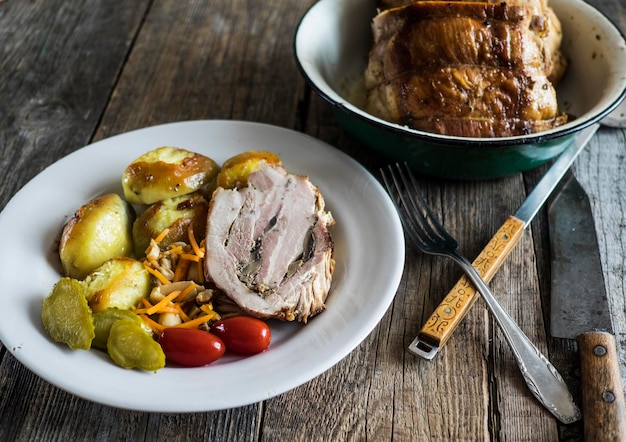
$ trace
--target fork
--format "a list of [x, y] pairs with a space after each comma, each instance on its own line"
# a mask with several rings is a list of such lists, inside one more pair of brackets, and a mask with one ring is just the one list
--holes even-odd
[[[458, 243], [443, 227], [427, 203], [412, 173], [406, 164], [397, 164], [381, 170], [384, 183], [396, 207], [407, 235], [412, 242], [423, 252], [428, 254], [446, 256], [454, 260], [463, 270], [482, 296], [511, 349], [525, 381], [533, 395], [557, 418], [564, 423], [571, 423], [581, 418], [580, 411], [574, 402], [571, 393], [558, 371], [529, 339], [499, 303], [489, 288], [469, 261], [459, 252]], [[410, 346], [409, 350], [416, 353]]]

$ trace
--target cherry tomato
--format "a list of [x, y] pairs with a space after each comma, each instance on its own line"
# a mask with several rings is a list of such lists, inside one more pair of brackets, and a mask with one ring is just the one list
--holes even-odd
[[225, 344], [227, 349], [237, 353], [248, 354], [254, 354], [262, 352], [269, 346], [271, 338], [271, 332], [269, 326], [263, 321], [255, 318], [244, 316], [235, 316], [218, 321], [212, 325], [211, 332], [221, 338]]
[[162, 348], [167, 360], [179, 365], [191, 367], [208, 365], [221, 357], [224, 353], [226, 348], [222, 340], [217, 336], [208, 332], [196, 329], [191, 329], [175, 328], [171, 327], [163, 330], [159, 336], [158, 341]]

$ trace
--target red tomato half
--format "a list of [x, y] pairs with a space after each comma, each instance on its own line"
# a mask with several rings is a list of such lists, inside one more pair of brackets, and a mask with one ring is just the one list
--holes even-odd
[[158, 341], [162, 348], [167, 360], [176, 364], [183, 366], [194, 367], [207, 365], [219, 359], [224, 353], [226, 348], [222, 340], [218, 337], [208, 332], [196, 329], [170, 328], [165, 328], [159, 336]]
[[271, 332], [269, 326], [263, 321], [255, 318], [244, 316], [235, 316], [218, 321], [212, 325], [211, 332], [221, 338], [225, 344], [227, 349], [237, 353], [248, 354], [255, 354], [263, 351], [269, 346], [271, 338]]

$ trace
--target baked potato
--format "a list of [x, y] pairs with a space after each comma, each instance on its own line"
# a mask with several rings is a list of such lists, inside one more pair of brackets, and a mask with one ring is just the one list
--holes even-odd
[[240, 188], [247, 186], [248, 179], [248, 175], [252, 172], [257, 169], [260, 162], [264, 161], [271, 165], [282, 165], [280, 158], [274, 153], [266, 151], [247, 151], [230, 158], [225, 162], [217, 176], [217, 186], [227, 189]]
[[137, 305], [141, 298], [149, 296], [151, 289], [151, 275], [145, 268], [142, 262], [131, 258], [120, 257], [111, 259], [96, 269], [85, 278], [85, 295], [94, 314], [109, 308], [129, 309]]
[[193, 224], [194, 235], [198, 240], [204, 237], [206, 229], [208, 208], [209, 204], [202, 194], [197, 192], [192, 194], [156, 202], [138, 216], [133, 225], [133, 236], [135, 256], [139, 258], [145, 256], [145, 252], [150, 244], [150, 239], [157, 237], [165, 228], [169, 229], [168, 233], [161, 242], [161, 246], [166, 247], [175, 242], [182, 241], [189, 243], [188, 236], [189, 225]]
[[183, 149], [169, 146], [164, 146], [145, 153], [129, 164], [123, 173], [122, 184], [126, 200], [133, 204], [152, 204], [159, 201], [185, 195], [199, 190], [214, 180], [220, 169], [219, 165], [214, 161], [206, 156]]
[[120, 256], [131, 256], [133, 252], [132, 225], [135, 218], [135, 213], [132, 207], [117, 194], [107, 194], [92, 200], [78, 209], [74, 215], [65, 225], [61, 235], [59, 246], [59, 254], [64, 275], [78, 279], [82, 279], [97, 267], [112, 258]]

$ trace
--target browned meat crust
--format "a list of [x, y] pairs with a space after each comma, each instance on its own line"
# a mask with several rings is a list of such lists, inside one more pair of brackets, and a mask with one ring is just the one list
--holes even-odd
[[552, 47], [546, 43], [549, 31], [545, 22], [527, 6], [514, 6], [476, 2], [417, 2], [407, 6], [386, 10], [375, 17], [372, 25], [374, 40], [365, 77], [367, 94], [366, 109], [372, 114], [386, 120], [421, 130], [444, 134], [477, 137], [509, 136], [541, 131], [563, 123], [566, 116], [558, 114], [555, 88], [549, 78], [550, 73], [556, 75]]

